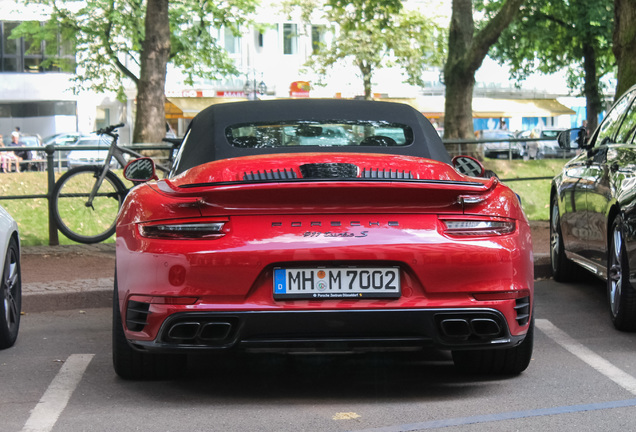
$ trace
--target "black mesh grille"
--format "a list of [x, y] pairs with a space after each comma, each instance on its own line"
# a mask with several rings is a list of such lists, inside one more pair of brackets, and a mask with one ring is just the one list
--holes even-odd
[[281, 180], [296, 179], [297, 177], [296, 173], [292, 170], [282, 169], [284, 170], [276, 169], [278, 170], [253, 171], [244, 173], [244, 181], [272, 180]]
[[530, 316], [530, 297], [524, 297], [516, 300], [515, 310], [517, 315], [516, 319], [519, 325], [522, 326], [526, 325], [528, 323]]
[[149, 303], [139, 302], [130, 300], [128, 303], [126, 318], [126, 324], [127, 328], [131, 331], [142, 331], [147, 324], [147, 320], [149, 313]]
[[413, 179], [414, 177], [411, 172], [395, 170], [387, 169], [370, 169], [364, 168], [361, 175], [362, 178], [379, 179]]

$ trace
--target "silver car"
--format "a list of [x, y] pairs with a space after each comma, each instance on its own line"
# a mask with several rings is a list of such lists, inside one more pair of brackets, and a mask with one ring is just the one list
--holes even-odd
[[477, 134], [478, 139], [485, 141], [492, 140], [496, 142], [486, 142], [483, 148], [485, 157], [502, 159], [517, 158], [523, 157], [524, 153], [524, 149], [521, 143], [512, 141], [516, 138], [513, 133], [505, 130], [479, 130]]
[[[109, 149], [110, 143], [100, 138], [100, 136], [96, 134], [91, 134], [81, 138], [76, 142], [75, 146], [97, 146], [101, 149], [89, 150], [73, 150], [68, 153], [67, 158], [67, 165], [69, 169], [80, 166], [95, 165], [103, 165]], [[113, 159], [111, 163], [111, 168], [117, 167], [117, 162]]]

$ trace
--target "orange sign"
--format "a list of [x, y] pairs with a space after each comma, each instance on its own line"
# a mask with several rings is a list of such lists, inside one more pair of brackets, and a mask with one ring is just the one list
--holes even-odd
[[297, 81], [291, 83], [290, 90], [290, 97], [310, 97], [310, 83], [306, 81]]

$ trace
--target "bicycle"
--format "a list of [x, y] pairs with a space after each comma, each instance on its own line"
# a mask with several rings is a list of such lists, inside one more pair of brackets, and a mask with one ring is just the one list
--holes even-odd
[[[96, 133], [100, 135], [100, 146], [103, 141], [109, 147], [108, 152], [103, 164], [82, 166], [70, 169], [59, 178], [55, 184], [53, 191], [53, 216], [59, 230], [68, 238], [80, 243], [98, 243], [112, 236], [116, 228], [116, 220], [119, 210], [128, 191], [121, 179], [110, 169], [114, 159], [123, 169], [127, 163], [124, 154], [130, 155], [134, 158], [144, 157], [140, 153], [118, 146], [119, 135], [117, 129], [125, 125], [121, 123], [100, 129]], [[158, 164], [155, 167], [166, 174], [170, 169]], [[176, 141], [172, 140], [173, 147], [177, 145]]]

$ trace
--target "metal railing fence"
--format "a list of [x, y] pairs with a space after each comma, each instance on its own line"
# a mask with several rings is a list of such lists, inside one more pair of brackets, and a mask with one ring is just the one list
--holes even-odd
[[[47, 199], [48, 203], [48, 217], [49, 239], [49, 246], [59, 245], [58, 231], [53, 214], [53, 191], [56, 181], [55, 177], [56, 167], [54, 152], [82, 150], [102, 150], [105, 154], [109, 148], [95, 145], [73, 146], [60, 146], [48, 145], [44, 147], [28, 146], [22, 146], [0, 147], [0, 156], [4, 152], [11, 152], [30, 151], [43, 152], [46, 154], [45, 163], [47, 174], [47, 194], [17, 195], [4, 195], [0, 196], [0, 200], [35, 199]], [[148, 150], [163, 150], [172, 151], [174, 146], [167, 144], [143, 144], [143, 145], [121, 146], [138, 152]], [[37, 159], [23, 160], [22, 163], [35, 161], [39, 163], [44, 161]], [[60, 161], [58, 158], [58, 166]]]
[[[48, 205], [49, 245], [59, 245], [58, 231], [53, 215], [53, 201], [52, 192], [56, 183], [55, 173], [61, 171], [61, 158], [56, 161], [54, 156], [56, 152], [80, 150], [108, 150], [103, 146], [89, 145], [81, 146], [60, 146], [48, 145], [44, 147], [29, 146], [19, 147], [0, 147], [0, 155], [4, 152], [29, 151], [44, 152], [46, 156], [44, 160], [40, 159], [21, 162], [35, 162], [44, 164], [47, 175], [47, 192], [43, 194], [15, 195], [0, 195], [0, 200], [41, 199], [47, 199]], [[484, 156], [483, 145], [496, 143], [508, 143], [508, 149], [504, 149], [505, 159], [511, 159], [516, 155], [512, 150], [512, 146], [521, 142], [543, 142], [551, 140], [544, 138], [538, 139], [516, 139], [486, 140], [443, 140], [452, 157], [457, 154], [476, 154]], [[174, 147], [169, 144], [139, 144], [122, 147], [137, 151], [154, 150], [172, 151]], [[540, 180], [550, 179], [553, 177], [530, 177], [528, 178], [519, 178], [501, 179], [506, 182]], [[470, 146], [478, 146], [475, 148], [469, 150]], [[454, 148], [460, 153], [456, 153]]]

